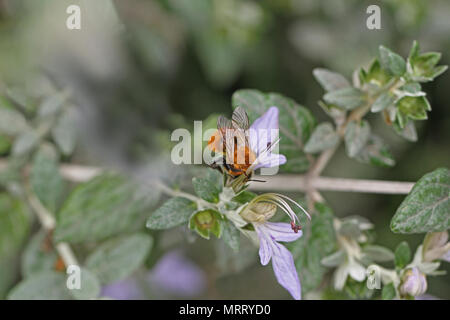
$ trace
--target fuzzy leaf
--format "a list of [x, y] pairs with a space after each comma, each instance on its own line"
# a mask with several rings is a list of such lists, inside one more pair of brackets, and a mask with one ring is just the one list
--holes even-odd
[[75, 243], [91, 241], [99, 241], [121, 233], [133, 231], [142, 226], [147, 216], [148, 211], [158, 200], [159, 194], [154, 189], [150, 190], [116, 174], [104, 174], [84, 183], [79, 185], [68, 197], [58, 215], [57, 227], [54, 232], [54, 238], [55, 242], [64, 241]]
[[401, 269], [403, 268], [410, 262], [411, 258], [411, 251], [409, 246], [407, 242], [403, 241], [397, 247], [395, 251], [395, 264], [397, 268]]
[[365, 120], [358, 123], [354, 121], [350, 122], [347, 126], [344, 139], [345, 139], [345, 143], [347, 155], [352, 158], [358, 155], [364, 147], [368, 141], [370, 137], [370, 127], [369, 123]]
[[389, 49], [383, 46], [379, 47], [380, 62], [381, 66], [386, 70], [387, 70], [392, 74], [396, 76], [402, 76], [406, 71], [406, 63], [404, 59], [399, 55], [395, 53]]
[[192, 181], [195, 193], [201, 198], [209, 202], [215, 203], [219, 202], [219, 195], [222, 190], [222, 175], [218, 171], [211, 169], [207, 169], [207, 171], [204, 178], [198, 177], [193, 177]]
[[145, 259], [149, 253], [153, 244], [153, 240], [149, 235], [141, 233], [115, 238], [109, 240], [98, 247], [87, 257], [85, 265], [90, 270], [99, 278], [102, 284], [109, 284], [124, 279], [130, 275], [143, 264]]
[[8, 300], [67, 300], [71, 299], [70, 293], [66, 286], [66, 277], [64, 273], [59, 273], [52, 271], [45, 271], [23, 280], [11, 290], [8, 296]]
[[414, 186], [408, 195], [400, 205], [391, 221], [391, 231], [398, 233], [420, 233], [444, 231], [450, 227], [450, 170], [446, 168], [440, 168], [423, 176]]
[[351, 110], [356, 108], [362, 105], [366, 100], [365, 94], [360, 90], [356, 88], [351, 87], [345, 88], [330, 92], [324, 95], [323, 99], [324, 99], [326, 103], [335, 105], [339, 107], [343, 108], [347, 110]]
[[313, 74], [316, 79], [325, 90], [329, 92], [352, 86], [351, 85], [346, 78], [340, 74], [326, 69], [317, 68], [313, 70]]
[[316, 153], [333, 147], [339, 142], [339, 137], [331, 123], [326, 122], [322, 123], [316, 127], [307, 143], [304, 148], [305, 152], [312, 153]]
[[184, 224], [188, 222], [191, 216], [197, 209], [197, 205], [193, 202], [187, 199], [180, 197], [176, 197], [170, 199], [167, 201], [149, 217], [146, 224], [147, 228], [151, 229], [160, 230], [172, 228]]

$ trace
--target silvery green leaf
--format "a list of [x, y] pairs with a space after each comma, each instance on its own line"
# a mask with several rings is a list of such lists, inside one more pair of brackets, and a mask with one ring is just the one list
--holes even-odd
[[341, 264], [345, 261], [346, 255], [344, 251], [343, 250], [339, 250], [330, 255], [323, 258], [322, 257], [321, 264], [327, 267], [335, 267]]
[[51, 213], [55, 214], [61, 196], [64, 190], [64, 182], [59, 171], [59, 162], [54, 150], [50, 146], [43, 145], [40, 149], [34, 156], [30, 174], [30, 182], [33, 189], [39, 199], [43, 204]]
[[313, 132], [310, 138], [305, 146], [304, 151], [310, 153], [316, 153], [333, 147], [337, 144], [339, 140], [339, 136], [331, 123], [326, 122], [318, 125]]
[[17, 281], [17, 265], [13, 262], [15, 258], [19, 253], [28, 236], [32, 221], [32, 217], [27, 209], [27, 206], [22, 202], [5, 193], [0, 193], [0, 278], [0, 299], [4, 298], [8, 289]]
[[308, 109], [298, 104], [293, 100], [276, 93], [264, 93], [257, 90], [245, 89], [236, 91], [232, 97], [232, 105], [234, 109], [239, 106], [244, 108], [248, 115], [251, 122], [264, 114], [270, 107], [274, 106], [279, 109], [279, 116], [280, 142], [279, 153], [284, 154], [289, 161], [280, 167], [281, 171], [298, 173], [306, 171], [310, 165], [307, 155], [303, 152], [303, 147], [309, 138], [315, 126], [316, 122], [314, 118]]
[[359, 123], [355, 121], [351, 121], [347, 126], [344, 139], [345, 141], [346, 151], [349, 157], [353, 158], [362, 150], [368, 141], [370, 137], [370, 124], [365, 120], [359, 121]]
[[313, 69], [313, 74], [316, 79], [326, 91], [333, 91], [344, 88], [350, 87], [350, 84], [346, 78], [340, 74], [329, 70], [320, 68]]
[[391, 231], [398, 233], [420, 233], [444, 231], [450, 227], [450, 171], [446, 168], [440, 168], [423, 176], [414, 186], [408, 195], [400, 205], [391, 221]]
[[49, 96], [45, 98], [44, 99], [40, 105], [38, 111], [38, 113], [40, 117], [44, 117], [52, 115], [60, 111], [64, 104], [67, 98], [67, 92], [59, 92], [57, 93]]
[[107, 173], [96, 177], [88, 182], [80, 184], [74, 189], [64, 203], [58, 215], [57, 225], [54, 231], [54, 238], [55, 242], [65, 241], [73, 243], [92, 241], [99, 241], [121, 233], [135, 231], [143, 225], [150, 209], [158, 201], [159, 195], [158, 191], [139, 184], [118, 174]]
[[27, 130], [28, 126], [25, 117], [19, 112], [13, 109], [2, 107], [0, 105], [0, 133], [5, 133], [3, 134], [14, 136], [19, 134]]
[[219, 196], [222, 189], [222, 181], [223, 177], [218, 171], [211, 169], [207, 169], [206, 173], [205, 173], [204, 177], [194, 177], [192, 180], [193, 187], [195, 192], [198, 196], [206, 201], [215, 203], [219, 202]]
[[401, 127], [397, 125], [399, 124], [394, 123], [394, 129], [397, 134], [401, 136], [407, 140], [413, 142], [417, 142], [418, 138], [417, 132], [413, 121], [412, 120], [407, 122], [404, 126], [404, 128], [399, 128]]
[[326, 93], [323, 97], [324, 101], [329, 104], [332, 104], [347, 110], [351, 110], [356, 108], [360, 106], [366, 102], [366, 97], [363, 91], [359, 89], [351, 87], [349, 87]]
[[109, 284], [124, 279], [130, 275], [143, 264], [153, 245], [153, 240], [149, 235], [140, 233], [111, 239], [97, 247], [94, 252], [89, 255], [86, 260], [85, 266], [97, 276], [102, 284]]
[[395, 256], [393, 252], [389, 249], [381, 246], [375, 245], [368, 245], [363, 248], [363, 254], [365, 254], [371, 261], [378, 262], [384, 262], [393, 260]]
[[222, 226], [222, 233], [221, 237], [226, 244], [235, 251], [239, 251], [240, 233], [240, 232], [231, 221], [228, 220], [221, 222]]
[[70, 155], [73, 151], [75, 147], [77, 138], [77, 126], [76, 128], [77, 114], [75, 108], [66, 108], [59, 118], [56, 124], [52, 129], [51, 133], [54, 140], [61, 151], [65, 155]]
[[39, 143], [40, 142], [40, 138], [37, 132], [33, 130], [27, 130], [20, 134], [15, 140], [13, 144], [12, 150], [12, 154], [16, 156], [20, 156], [28, 153], [34, 149]]
[[372, 105], [371, 108], [371, 112], [375, 112], [373, 113], [379, 112], [385, 109], [394, 104], [395, 99], [394, 99], [393, 95], [388, 92], [385, 92], [378, 97]]
[[382, 299], [385, 300], [391, 300], [395, 298], [396, 296], [396, 290], [393, 283], [389, 283], [389, 284], [383, 286], [382, 293]]
[[21, 268], [22, 276], [27, 277], [33, 274], [38, 273], [44, 271], [49, 271], [53, 270], [56, 260], [57, 262], [58, 256], [51, 247], [47, 248], [46, 241], [49, 241], [49, 237], [48, 233], [44, 230], [40, 230], [30, 239], [22, 255], [21, 264]]
[[197, 209], [197, 204], [185, 198], [180, 197], [176, 197], [168, 200], [149, 217], [146, 224], [147, 228], [152, 229], [158, 230], [167, 229], [182, 225], [187, 223], [192, 215]]
[[397, 247], [395, 251], [395, 266], [400, 269], [404, 268], [411, 260], [411, 250], [407, 242], [403, 240]]
[[36, 274], [23, 280], [11, 290], [8, 296], [8, 300], [68, 300], [72, 298], [66, 286], [66, 276], [64, 273], [60, 273], [53, 271], [44, 271]]
[[386, 70], [387, 70], [392, 74], [396, 76], [402, 76], [406, 71], [406, 63], [404, 59], [399, 55], [395, 53], [389, 49], [383, 46], [379, 47], [380, 62], [381, 66]]
[[377, 136], [371, 135], [365, 146], [362, 149], [355, 157], [355, 159], [363, 163], [371, 164], [376, 166], [385, 167], [391, 167], [395, 165], [395, 161], [386, 144]]
[[75, 299], [80, 300], [86, 300], [95, 299], [99, 296], [101, 289], [100, 281], [97, 276], [86, 268], [80, 268], [80, 288], [69, 289], [70, 293]]

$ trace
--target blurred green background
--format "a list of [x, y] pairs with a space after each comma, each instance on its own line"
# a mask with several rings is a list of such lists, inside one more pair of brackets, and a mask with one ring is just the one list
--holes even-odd
[[[46, 75], [60, 88], [67, 88], [80, 111], [80, 145], [70, 162], [115, 167], [138, 174], [154, 175], [174, 174], [170, 168], [163, 167], [159, 156], [169, 145], [170, 130], [181, 127], [191, 127], [194, 120], [206, 119], [212, 113], [231, 114], [231, 95], [237, 89], [250, 88], [281, 93], [306, 106], [321, 121], [327, 118], [316, 103], [324, 93], [312, 75], [312, 69], [319, 67], [329, 68], [350, 77], [355, 68], [368, 65], [381, 43], [406, 57], [413, 40], [418, 40], [423, 50], [443, 52], [442, 64], [450, 64], [450, 2], [446, 0], [393, 0], [375, 1], [381, 8], [382, 30], [368, 30], [366, 26], [366, 8], [374, 1], [348, 0], [91, 0], [0, 0], [0, 87], [23, 87], [32, 95], [39, 95], [39, 75]], [[433, 108], [427, 121], [419, 122], [419, 139], [417, 143], [407, 142], [385, 126], [377, 115], [369, 115], [373, 128], [388, 144], [397, 162], [395, 168], [374, 168], [347, 158], [342, 147], [323, 174], [338, 177], [416, 181], [424, 174], [442, 166], [450, 167], [450, 93], [450, 72], [446, 73], [424, 87]], [[255, 258], [247, 263], [229, 256], [212, 241], [197, 240], [195, 244], [187, 244], [174, 233], [169, 232], [161, 236], [176, 247], [182, 246], [207, 274], [209, 280], [207, 288], [199, 297], [231, 299], [248, 298], [288, 298], [288, 294], [276, 282], [270, 269], [261, 267]], [[376, 225], [377, 243], [393, 249], [401, 240], [407, 240], [414, 247], [422, 241], [422, 236], [406, 236], [393, 234], [389, 228], [389, 221], [404, 196], [323, 192], [337, 216], [358, 215], [366, 216]], [[429, 279], [430, 293], [441, 298], [450, 298], [450, 276], [446, 275]], [[68, 30], [65, 25], [67, 7], [77, 3], [81, 9], [82, 30]]]

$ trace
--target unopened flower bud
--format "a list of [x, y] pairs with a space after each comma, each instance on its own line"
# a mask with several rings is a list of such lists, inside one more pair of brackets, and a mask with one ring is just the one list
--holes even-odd
[[196, 213], [190, 218], [189, 225], [190, 229], [195, 230], [198, 234], [207, 239], [209, 239], [211, 233], [213, 233], [216, 237], [220, 237], [221, 230], [220, 223], [221, 218], [219, 213], [213, 210], [204, 210]]
[[419, 271], [418, 267], [413, 267], [412, 269], [408, 269], [404, 274], [402, 278], [402, 282], [400, 286], [400, 293], [404, 296], [417, 296], [421, 295], [425, 293], [427, 289], [427, 283], [425, 275]]
[[427, 234], [424, 240], [423, 249], [423, 261], [430, 262], [442, 258], [449, 252], [450, 248], [450, 243], [447, 242], [449, 237], [447, 230], [442, 232], [436, 232]]
[[257, 202], [255, 203], [251, 203], [246, 207], [242, 210], [241, 215], [246, 221], [251, 222], [262, 222], [266, 221], [272, 217], [273, 217], [278, 207], [274, 204], [265, 202]]

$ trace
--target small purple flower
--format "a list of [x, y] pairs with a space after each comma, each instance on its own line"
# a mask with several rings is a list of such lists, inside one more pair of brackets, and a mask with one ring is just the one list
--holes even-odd
[[163, 256], [148, 275], [148, 279], [151, 284], [168, 293], [174, 294], [178, 296], [195, 296], [201, 294], [204, 290], [206, 286], [206, 279], [204, 272], [196, 265], [190, 261], [179, 251], [175, 250], [168, 253]]
[[[288, 200], [297, 206], [309, 217], [309, 215], [301, 206], [291, 199], [283, 195], [272, 193], [266, 193], [255, 197], [248, 204], [241, 212], [240, 215], [245, 221], [252, 223], [255, 229], [257, 238], [255, 241], [259, 241], [259, 254], [262, 265], [267, 265], [271, 259], [275, 275], [279, 283], [297, 300], [301, 300], [301, 286], [292, 255], [284, 246], [277, 242], [291, 242], [299, 239], [302, 235], [301, 227], [295, 223], [299, 221], [297, 216], [290, 206]], [[284, 211], [291, 221], [290, 223], [277, 223], [267, 221], [276, 214], [277, 207]]]
[[251, 150], [256, 154], [256, 161], [252, 167], [253, 171], [259, 168], [268, 168], [281, 165], [286, 163], [286, 156], [279, 154], [273, 154], [272, 150], [278, 142], [278, 136], [279, 128], [278, 119], [279, 113], [278, 108], [273, 106], [268, 109], [263, 115], [255, 120], [249, 129], [249, 142]]
[[267, 265], [271, 259], [274, 272], [278, 282], [291, 294], [294, 299], [299, 300], [301, 299], [301, 287], [299, 279], [292, 255], [284, 246], [278, 243], [278, 241], [289, 242], [295, 241], [302, 236], [302, 231], [293, 232], [291, 224], [285, 223], [263, 222], [265, 223], [256, 223], [254, 224], [260, 243], [259, 255], [262, 265]]
[[105, 296], [113, 299], [122, 300], [133, 300], [142, 298], [142, 293], [138, 285], [134, 279], [130, 278], [121, 280], [111, 284], [103, 287], [101, 292], [101, 296]]
[[417, 296], [422, 295], [426, 292], [427, 288], [427, 283], [425, 275], [419, 271], [418, 267], [414, 267], [406, 271], [403, 277], [403, 280], [400, 289], [401, 294], [404, 295]]

